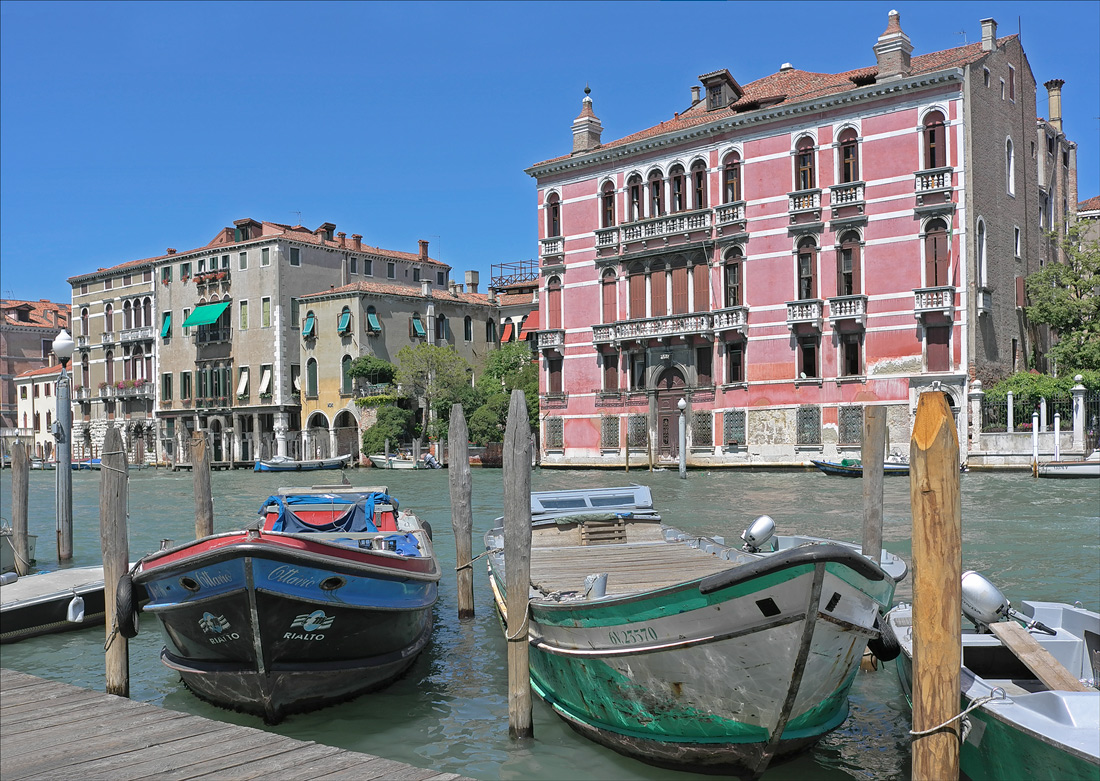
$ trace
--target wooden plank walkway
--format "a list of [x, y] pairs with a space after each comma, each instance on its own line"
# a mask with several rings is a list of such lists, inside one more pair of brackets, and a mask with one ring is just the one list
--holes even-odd
[[456, 774], [418, 768], [402, 763], [312, 742], [296, 740], [249, 727], [232, 725], [0, 668], [0, 775], [5, 781], [70, 779], [114, 781], [208, 779], [275, 779], [279, 781], [357, 779], [404, 779], [408, 781], [470, 781]]

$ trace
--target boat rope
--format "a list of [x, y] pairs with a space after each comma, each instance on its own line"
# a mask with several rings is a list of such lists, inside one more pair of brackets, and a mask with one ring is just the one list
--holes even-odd
[[485, 556], [490, 554], [503, 552], [503, 548], [494, 548], [486, 551], [473, 558], [465, 564], [455, 566], [455, 571], [460, 571], [464, 569], [471, 568], [474, 562]]
[[121, 455], [126, 456], [125, 451], [114, 451], [110, 452], [100, 452], [100, 468], [117, 472], [121, 474], [127, 474], [127, 470], [123, 469], [119, 469], [115, 467], [106, 465], [102, 459], [104, 456], [115, 455]]
[[937, 726], [926, 730], [910, 730], [909, 734], [915, 736], [925, 736], [937, 732], [957, 720], [965, 716], [972, 711], [994, 700], [1005, 700], [1008, 696], [1003, 688], [998, 687], [993, 689], [990, 695], [977, 698], [972, 701], [971, 705], [957, 715]]
[[514, 635], [510, 634], [506, 631], [506, 639], [509, 641], [518, 641], [526, 638], [529, 632], [530, 604], [530, 600], [528, 600], [525, 609], [525, 613], [520, 626]]

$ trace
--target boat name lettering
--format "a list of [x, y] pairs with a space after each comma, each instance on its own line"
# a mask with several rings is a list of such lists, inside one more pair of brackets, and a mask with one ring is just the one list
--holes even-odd
[[617, 645], [625, 645], [658, 640], [658, 635], [651, 627], [641, 627], [633, 629], [624, 629], [616, 631], [609, 631], [608, 635], [611, 643]]
[[269, 580], [290, 585], [306, 587], [311, 587], [317, 584], [316, 578], [300, 574], [302, 572], [294, 567], [287, 565], [281, 565], [272, 571], [268, 576]]
[[234, 640], [240, 639], [239, 633], [233, 632], [226, 635], [211, 637], [207, 638], [210, 644], [219, 644]]
[[311, 641], [318, 641], [326, 639], [324, 634], [309, 634], [286, 632], [284, 635], [284, 639]]
[[233, 578], [230, 574], [224, 572], [212, 574], [204, 570], [200, 570], [196, 573], [196, 577], [203, 586], [209, 587], [231, 583]]

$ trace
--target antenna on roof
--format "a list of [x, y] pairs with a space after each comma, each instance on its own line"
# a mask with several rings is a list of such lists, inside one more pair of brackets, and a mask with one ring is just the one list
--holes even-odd
[[962, 31], [958, 31], [954, 34], [959, 35], [963, 37], [964, 46], [968, 43], [966, 30], [960, 30]]
[[296, 225], [301, 225], [301, 212], [299, 211], [293, 211], [293, 210], [289, 213], [295, 213], [297, 216], [297, 220]]

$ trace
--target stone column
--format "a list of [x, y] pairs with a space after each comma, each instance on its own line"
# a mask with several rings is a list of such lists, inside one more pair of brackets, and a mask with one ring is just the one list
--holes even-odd
[[1084, 405], [1086, 390], [1083, 384], [1083, 376], [1079, 374], [1074, 377], [1075, 384], [1071, 391], [1073, 402], [1073, 408], [1072, 426], [1073, 432], [1072, 449], [1085, 451], [1085, 405]]
[[1047, 401], [1044, 396], [1040, 398], [1039, 419], [1039, 429], [1042, 433], [1047, 431]]
[[1014, 395], [1012, 391], [1007, 391], [1007, 426], [1006, 430], [1009, 434], [1014, 432]]
[[252, 415], [253, 422], [252, 431], [252, 458], [254, 462], [260, 460], [261, 450], [261, 430], [260, 413], [257, 412]]
[[287, 456], [287, 434], [289, 426], [287, 412], [276, 412], [274, 418], [274, 428], [276, 451], [275, 455]]
[[334, 457], [338, 455], [337, 448], [337, 433], [334, 425], [329, 428], [329, 457]]
[[981, 381], [976, 379], [972, 382], [968, 397], [970, 404], [970, 435], [967, 442], [967, 452], [981, 450], [982, 419], [981, 411], [984, 394]]
[[231, 413], [232, 427], [232, 461], [237, 462], [243, 459], [241, 451], [241, 425], [239, 413], [235, 412]]

